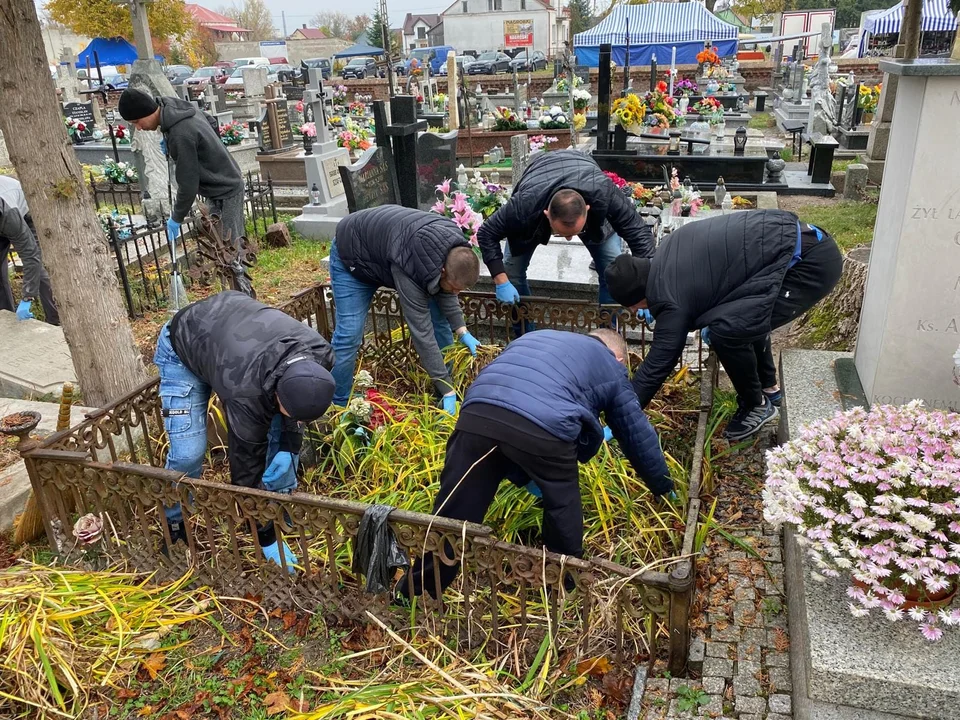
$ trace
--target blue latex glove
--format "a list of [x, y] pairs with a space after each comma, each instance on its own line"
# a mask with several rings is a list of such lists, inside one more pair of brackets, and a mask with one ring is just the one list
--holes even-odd
[[32, 300], [22, 300], [19, 304], [16, 311], [16, 315], [19, 321], [30, 319], [34, 319], [35, 317], [31, 311]]
[[637, 311], [637, 318], [643, 320], [649, 328], [653, 328], [655, 324], [655, 321], [652, 315], [648, 309], [641, 309]]
[[709, 346], [711, 341], [710, 340], [710, 336], [709, 327], [705, 327], [700, 330], [700, 336], [703, 343]]
[[263, 477], [263, 485], [266, 490], [274, 492], [288, 494], [297, 487], [296, 468], [296, 458], [293, 453], [280, 451], [276, 453], [272, 461], [265, 471]]
[[167, 151], [167, 146], [165, 138], [161, 138], [160, 145], [160, 146], [161, 151], [165, 157], [168, 154]]
[[181, 223], [174, 221], [171, 216], [166, 222], [167, 232], [168, 237], [172, 242], [179, 238], [180, 233]]
[[[276, 540], [273, 544], [262, 547], [262, 551], [266, 559], [273, 562], [279, 566], [281, 566], [279, 543]], [[299, 562], [297, 558], [292, 552], [287, 544], [283, 542], [284, 561], [286, 562], [288, 573], [293, 574], [297, 573], [295, 566]]]
[[518, 304], [520, 300], [519, 292], [511, 282], [508, 281], [502, 284], [496, 285], [496, 297], [498, 301], [509, 304]]
[[442, 396], [442, 407], [445, 412], [452, 416], [456, 416], [457, 412], [457, 399], [455, 394]]
[[604, 426], [603, 428], [604, 442], [608, 442], [612, 440], [614, 436], [613, 435], [612, 431], [608, 426]]
[[459, 341], [468, 348], [472, 356], [476, 356], [477, 352], [477, 348], [481, 346], [481, 344], [470, 332], [466, 332], [459, 337]]
[[533, 481], [531, 481], [525, 485], [524, 488], [528, 493], [538, 498], [542, 498], [542, 493], [538, 485]]

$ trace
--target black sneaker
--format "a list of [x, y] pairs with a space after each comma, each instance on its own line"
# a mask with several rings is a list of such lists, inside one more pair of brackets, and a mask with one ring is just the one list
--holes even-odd
[[763, 393], [766, 398], [775, 406], [778, 408], [781, 407], [782, 397], [782, 390], [778, 388], [777, 390], [770, 392], [764, 390]]
[[765, 426], [777, 421], [779, 417], [779, 410], [768, 398], [764, 396], [764, 404], [756, 407], [740, 406], [738, 410], [728, 424], [723, 436], [730, 441], [738, 441], [752, 436]]

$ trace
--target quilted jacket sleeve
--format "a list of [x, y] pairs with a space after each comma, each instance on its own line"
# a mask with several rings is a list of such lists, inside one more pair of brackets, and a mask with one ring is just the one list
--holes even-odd
[[610, 195], [607, 220], [618, 234], [628, 245], [633, 256], [641, 258], [649, 258], [653, 256], [656, 248], [651, 231], [630, 202], [621, 192], [614, 187]]
[[515, 194], [511, 199], [483, 223], [477, 234], [478, 243], [481, 249], [483, 259], [492, 277], [504, 272], [503, 254], [500, 243], [507, 235], [508, 229], [526, 225], [519, 214], [521, 197]]
[[635, 471], [654, 495], [661, 496], [673, 490], [673, 482], [667, 467], [657, 434], [643, 412], [637, 397], [625, 379], [616, 387], [614, 395], [605, 411], [606, 421]]
[[659, 390], [678, 362], [686, 342], [686, 336], [689, 329], [686, 317], [679, 309], [669, 309], [656, 313], [656, 327], [653, 340], [641, 366], [634, 375], [632, 382], [641, 406], [645, 407]]

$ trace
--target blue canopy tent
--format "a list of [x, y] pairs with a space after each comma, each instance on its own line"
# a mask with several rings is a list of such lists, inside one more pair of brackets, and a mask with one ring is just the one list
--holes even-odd
[[334, 58], [343, 58], [365, 56], [375, 56], [384, 54], [385, 49], [361, 43], [358, 43], [333, 55]]
[[[101, 66], [132, 65], [138, 58], [137, 49], [126, 40], [120, 37], [111, 38], [94, 38], [85, 49], [80, 52], [76, 63], [77, 68], [85, 68], [88, 60], [91, 67], [96, 67], [96, 62], [94, 56], [95, 51]], [[156, 59], [162, 62], [164, 56], [156, 55]]]
[[[904, 13], [904, 7], [902, 2], [884, 11], [871, 16], [865, 20], [863, 30], [860, 37], [859, 56], [863, 57], [868, 46], [870, 36], [885, 34], [899, 34], [902, 25]], [[948, 0], [924, 0], [922, 8], [921, 32], [955, 32], [958, 27], [957, 15], [950, 9]]]
[[671, 3], [652, 2], [645, 5], [618, 5], [606, 18], [593, 28], [574, 36], [574, 49], [580, 66], [597, 67], [599, 63], [599, 45], [606, 43], [612, 44], [612, 59], [619, 66], [625, 65], [627, 42], [629, 36], [630, 66], [649, 65], [654, 54], [660, 64], [670, 63], [672, 49], [676, 47], [676, 63], [681, 64], [696, 64], [696, 55], [703, 50], [706, 42], [717, 48], [717, 53], [722, 57], [735, 55], [737, 51], [738, 28], [719, 19], [698, 2]]

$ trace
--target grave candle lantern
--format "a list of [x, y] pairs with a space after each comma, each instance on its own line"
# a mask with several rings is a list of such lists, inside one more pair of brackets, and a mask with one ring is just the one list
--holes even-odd
[[747, 130], [742, 126], [736, 130], [734, 140], [734, 151], [735, 155], [743, 155], [747, 141]]

